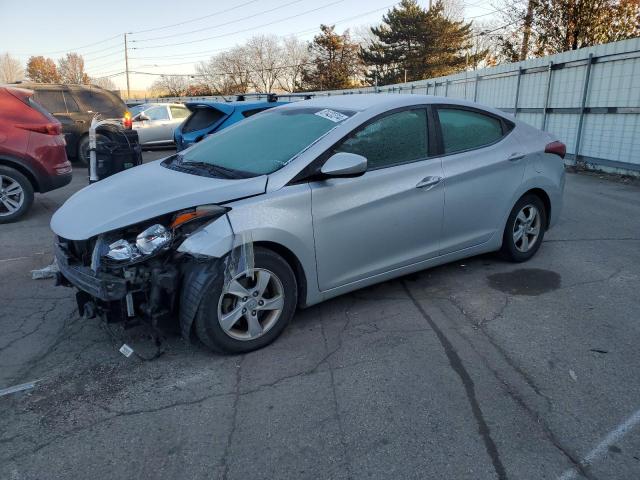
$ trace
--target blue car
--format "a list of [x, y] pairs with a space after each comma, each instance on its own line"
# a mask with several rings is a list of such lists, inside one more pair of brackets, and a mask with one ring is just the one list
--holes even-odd
[[280, 102], [273, 99], [258, 101], [250, 101], [240, 100], [229, 102], [204, 101], [198, 102], [188, 102], [184, 104], [191, 112], [187, 119], [175, 129], [174, 136], [177, 151], [181, 151], [198, 142], [207, 136], [225, 128], [264, 110], [285, 104], [290, 102]]

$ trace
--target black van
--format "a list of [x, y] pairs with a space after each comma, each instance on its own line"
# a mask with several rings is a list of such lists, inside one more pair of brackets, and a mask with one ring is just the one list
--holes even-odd
[[43, 84], [24, 82], [13, 86], [30, 89], [34, 91], [33, 99], [46, 109], [61, 122], [67, 145], [67, 157], [75, 159], [84, 164], [88, 164], [88, 132], [92, 119], [96, 114], [100, 114], [102, 119], [112, 118], [121, 120], [128, 108], [120, 97], [112, 92], [93, 85], [77, 85]]

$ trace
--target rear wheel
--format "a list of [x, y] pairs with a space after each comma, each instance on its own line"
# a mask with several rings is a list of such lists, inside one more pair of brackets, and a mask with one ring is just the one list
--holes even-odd
[[0, 166], [0, 223], [8, 223], [16, 220], [23, 216], [29, 209], [33, 203], [34, 195], [33, 187], [28, 179], [20, 172], [12, 168], [4, 166]]
[[209, 294], [204, 297], [195, 318], [195, 325], [197, 336], [206, 346], [215, 351], [230, 353], [239, 353], [246, 352], [266, 346], [278, 337], [289, 323], [295, 312], [297, 301], [297, 285], [295, 276], [291, 268], [283, 258], [268, 249], [256, 248], [254, 256], [254, 270], [242, 272], [230, 279], [224, 279], [224, 275], [219, 275], [209, 288]]
[[543, 203], [538, 196], [532, 194], [528, 194], [519, 199], [509, 215], [503, 236], [503, 242], [501, 252], [504, 257], [513, 262], [523, 262], [528, 260], [535, 255], [542, 243], [546, 229], [547, 221], [547, 214]]

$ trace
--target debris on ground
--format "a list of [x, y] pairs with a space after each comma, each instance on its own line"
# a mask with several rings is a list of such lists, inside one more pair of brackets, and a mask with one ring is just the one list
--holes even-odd
[[54, 278], [59, 270], [58, 264], [56, 259], [54, 258], [53, 262], [49, 265], [41, 269], [31, 270], [32, 279], [36, 280], [39, 279], [43, 279]]

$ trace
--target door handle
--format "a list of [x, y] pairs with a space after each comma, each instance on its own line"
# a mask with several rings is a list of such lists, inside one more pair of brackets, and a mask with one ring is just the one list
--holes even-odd
[[416, 188], [424, 188], [427, 190], [429, 190], [438, 184], [442, 181], [442, 177], [434, 176], [427, 176], [419, 182], [416, 186]]
[[508, 158], [509, 161], [514, 162], [518, 161], [524, 158], [525, 156], [525, 154], [521, 153], [515, 153], [511, 155]]

